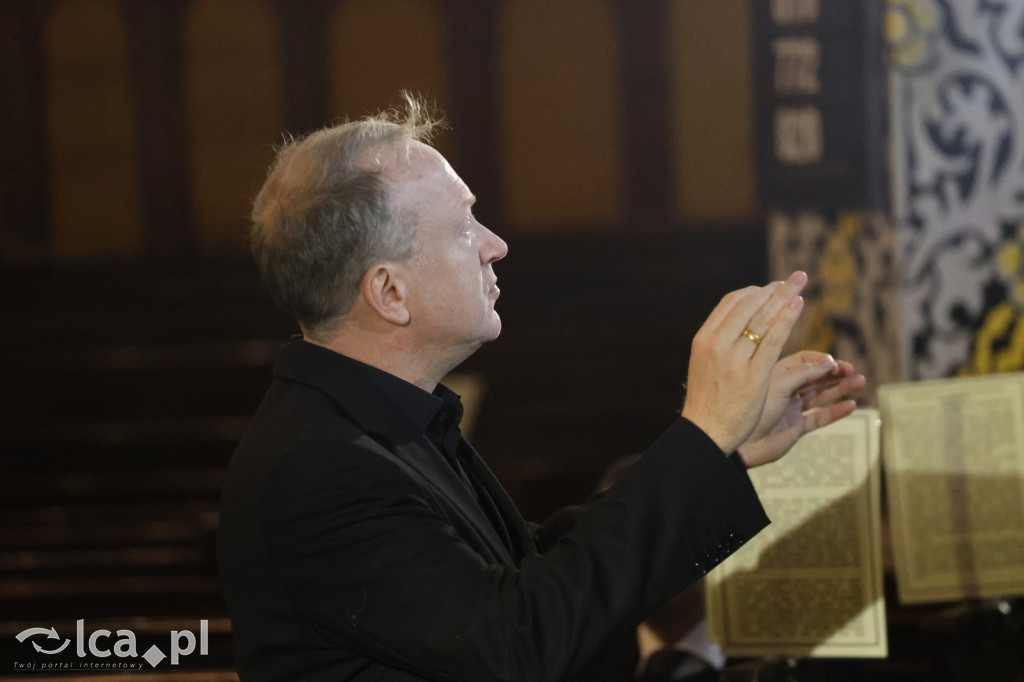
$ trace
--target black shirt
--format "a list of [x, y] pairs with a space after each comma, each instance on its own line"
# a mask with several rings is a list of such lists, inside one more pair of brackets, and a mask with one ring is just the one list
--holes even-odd
[[[380, 391], [406, 415], [421, 432], [425, 434], [480, 502], [480, 489], [468, 472], [468, 467], [459, 454], [459, 443], [461, 439], [460, 425], [464, 410], [460, 396], [440, 382], [431, 393], [388, 372], [356, 360], [337, 352], [338, 361], [347, 366], [348, 371]], [[298, 337], [294, 337], [294, 342], [310, 343]]]

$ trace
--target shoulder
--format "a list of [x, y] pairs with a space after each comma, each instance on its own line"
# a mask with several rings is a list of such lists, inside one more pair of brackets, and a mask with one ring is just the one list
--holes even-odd
[[389, 487], [401, 486], [401, 481], [408, 478], [393, 455], [391, 444], [364, 429], [341, 405], [317, 389], [300, 383], [278, 380], [269, 390], [232, 457], [225, 482], [225, 498], [230, 499], [243, 490], [267, 504], [268, 500], [290, 500], [290, 506], [321, 497], [382, 486]]

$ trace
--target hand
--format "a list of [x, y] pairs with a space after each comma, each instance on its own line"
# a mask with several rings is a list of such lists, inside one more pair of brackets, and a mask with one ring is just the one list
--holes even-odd
[[747, 440], [757, 424], [763, 411], [772, 369], [802, 309], [803, 299], [798, 295], [808, 280], [806, 274], [796, 271], [784, 282], [775, 282], [763, 287], [750, 287], [727, 294], [713, 311], [694, 338], [689, 366], [687, 395], [682, 415], [698, 426], [725, 452], [731, 452]]
[[834, 422], [850, 414], [856, 407], [855, 401], [842, 399], [867, 385], [865, 377], [856, 373], [849, 362], [834, 360], [830, 355], [813, 351], [801, 351], [778, 361], [773, 368], [765, 406], [758, 423], [749, 439], [739, 447], [739, 453], [749, 469], [779, 459], [806, 433]]

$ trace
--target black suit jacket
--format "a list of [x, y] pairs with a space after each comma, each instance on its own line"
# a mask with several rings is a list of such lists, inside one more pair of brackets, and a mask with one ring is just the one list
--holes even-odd
[[748, 478], [694, 424], [679, 418], [616, 487], [580, 513], [573, 528], [544, 553], [538, 552], [533, 532], [483, 462], [464, 440], [459, 448], [501, 514], [509, 536], [504, 540], [449, 464], [411, 420], [372, 385], [354, 376], [333, 352], [296, 339], [284, 349], [275, 368], [274, 381], [233, 458], [226, 478], [218, 538], [218, 559], [234, 631], [237, 667], [242, 680], [518, 680], [529, 682], [559, 680], [586, 664], [610, 638], [632, 629], [650, 610], [708, 571], [768, 522]]

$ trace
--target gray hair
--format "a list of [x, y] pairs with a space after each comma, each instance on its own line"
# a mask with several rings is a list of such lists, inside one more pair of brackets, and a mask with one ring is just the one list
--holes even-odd
[[283, 144], [254, 203], [252, 214], [251, 247], [264, 282], [274, 302], [297, 320], [307, 335], [319, 341], [353, 308], [363, 274], [373, 263], [382, 260], [404, 260], [412, 255], [415, 243], [413, 225], [396, 214], [389, 189], [381, 179], [379, 168], [367, 167], [367, 156], [384, 146], [400, 142], [429, 141], [431, 133], [443, 123], [432, 116], [423, 101], [403, 91], [404, 106], [351, 122], [346, 122]]

